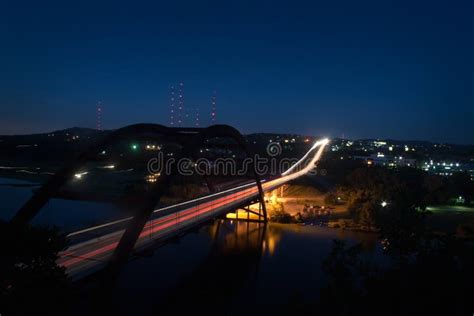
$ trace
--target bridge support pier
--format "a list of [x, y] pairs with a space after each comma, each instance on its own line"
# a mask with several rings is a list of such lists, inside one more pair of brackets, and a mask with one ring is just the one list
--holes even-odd
[[[259, 206], [258, 211], [250, 209], [250, 206], [245, 206], [240, 208], [235, 211], [235, 216], [236, 214], [235, 220], [241, 221], [256, 222], [261, 222], [266, 223], [268, 220], [265, 206], [264, 202], [260, 202], [259, 200], [258, 204]], [[240, 216], [239, 218], [239, 210], [243, 210], [247, 213], [246, 216]], [[259, 218], [256, 219], [250, 217], [251, 214], [255, 215]]]

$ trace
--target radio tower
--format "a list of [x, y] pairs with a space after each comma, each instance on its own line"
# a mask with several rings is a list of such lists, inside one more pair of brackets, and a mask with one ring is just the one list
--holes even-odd
[[177, 115], [178, 119], [177, 124], [178, 122], [178, 126], [181, 126], [183, 121], [184, 99], [183, 92], [184, 85], [181, 81], [181, 83], [179, 83], [178, 97], [178, 113]]
[[213, 94], [211, 102], [211, 125], [215, 124], [216, 122], [216, 91], [214, 91]]
[[175, 123], [175, 92], [173, 84], [170, 88], [170, 126], [172, 126], [173, 127]]
[[[183, 104], [184, 115], [183, 124], [185, 127], [188, 123], [189, 124], [191, 125], [192, 119], [190, 122], [189, 118], [190, 114], [190, 110], [186, 107]], [[192, 116], [192, 113], [191, 114]]]
[[102, 131], [102, 105], [101, 101], [99, 101], [96, 106], [96, 129], [100, 131]]
[[199, 127], [200, 125], [199, 111], [199, 107], [196, 106], [195, 109], [195, 127]]

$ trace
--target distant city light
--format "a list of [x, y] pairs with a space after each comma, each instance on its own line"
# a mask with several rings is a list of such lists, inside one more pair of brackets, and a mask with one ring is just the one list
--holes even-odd
[[147, 180], [145, 181], [149, 183], [153, 183], [157, 182], [158, 177], [162, 174], [158, 173], [157, 173], [155, 174], [147, 175], [145, 179]]
[[77, 179], [82, 179], [83, 176], [89, 173], [87, 172], [81, 172], [83, 173], [78, 173], [73, 176]]

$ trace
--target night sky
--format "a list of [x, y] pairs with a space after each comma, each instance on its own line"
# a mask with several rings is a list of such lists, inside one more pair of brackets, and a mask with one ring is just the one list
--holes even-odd
[[217, 91], [218, 123], [232, 124], [243, 132], [285, 132], [336, 137], [361, 138], [370, 137], [425, 140], [474, 144], [474, 6], [472, 0], [458, 1], [285, 1], [155, 1], [147, 3], [136, 1], [102, 3], [90, 2], [6, 1], [0, 3], [0, 134], [43, 132], [75, 126], [95, 127], [95, 104], [99, 99], [104, 103], [103, 127], [109, 129], [140, 122], [169, 123], [169, 85], [184, 82], [185, 106], [200, 108], [202, 125], [209, 124], [210, 103], [213, 90]]

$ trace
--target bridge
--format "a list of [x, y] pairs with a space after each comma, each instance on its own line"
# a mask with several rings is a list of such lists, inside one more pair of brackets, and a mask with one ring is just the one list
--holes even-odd
[[[254, 180], [233, 185], [219, 192], [209, 184], [213, 192], [186, 201], [156, 208], [161, 198], [176, 170], [170, 174], [160, 174], [154, 183], [147, 188], [143, 204], [130, 216], [68, 233], [69, 247], [59, 254], [58, 265], [65, 267], [67, 274], [76, 280], [102, 270], [117, 272], [133, 255], [158, 243], [162, 243], [191, 230], [213, 219], [221, 217], [234, 210], [243, 208], [259, 220], [266, 221], [267, 217], [264, 198], [264, 193], [274, 190], [286, 183], [304, 175], [313, 170], [329, 140], [324, 139], [315, 142], [305, 155], [283, 173], [267, 179], [260, 179], [254, 165], [252, 165]], [[82, 165], [99, 153], [104, 153], [103, 149], [120, 140], [137, 134], [146, 134], [149, 139], [151, 134], [156, 133], [183, 145], [179, 157], [196, 157], [195, 151], [208, 139], [214, 137], [226, 137], [234, 140], [240, 148], [250, 157], [250, 153], [241, 134], [230, 126], [217, 125], [202, 129], [196, 128], [172, 128], [151, 124], [139, 124], [126, 127], [113, 132], [77, 158], [74, 162], [53, 176], [13, 217], [12, 222], [21, 225], [30, 222], [47, 202], [57, 194], [62, 186], [75, 175]], [[245, 207], [255, 203], [259, 203], [258, 211]]]

